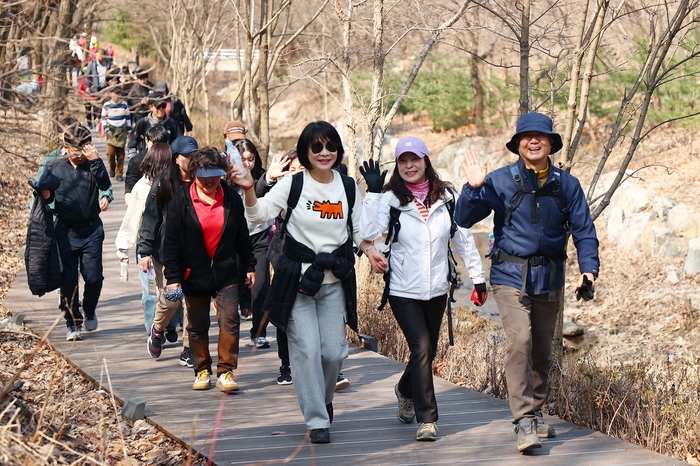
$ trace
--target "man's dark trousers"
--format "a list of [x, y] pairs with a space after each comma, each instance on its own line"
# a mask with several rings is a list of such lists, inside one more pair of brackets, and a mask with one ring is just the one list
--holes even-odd
[[59, 220], [56, 224], [55, 231], [62, 264], [61, 285], [61, 309], [66, 311], [66, 324], [75, 326], [82, 325], [83, 316], [79, 309], [79, 296], [78, 291], [79, 271], [85, 283], [82, 302], [82, 306], [86, 316], [93, 316], [100, 296], [103, 283], [103, 273], [102, 256], [104, 233], [102, 221], [99, 217], [91, 221], [78, 223], [70, 223]]

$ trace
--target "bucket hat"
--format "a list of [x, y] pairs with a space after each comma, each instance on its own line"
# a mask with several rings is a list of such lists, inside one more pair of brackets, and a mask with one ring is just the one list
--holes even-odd
[[506, 145], [507, 149], [512, 152], [519, 155], [518, 146], [518, 136], [523, 133], [535, 131], [551, 136], [552, 144], [551, 154], [558, 152], [563, 146], [561, 136], [553, 130], [553, 123], [551, 118], [543, 114], [533, 112], [524, 114], [518, 118], [516, 126], [516, 132], [511, 139]]

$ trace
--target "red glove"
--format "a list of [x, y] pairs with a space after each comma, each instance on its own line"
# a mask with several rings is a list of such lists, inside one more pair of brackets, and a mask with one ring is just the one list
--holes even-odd
[[486, 302], [488, 294], [487, 287], [485, 283], [479, 283], [474, 285], [474, 289], [470, 299], [474, 302], [476, 306], [480, 307]]

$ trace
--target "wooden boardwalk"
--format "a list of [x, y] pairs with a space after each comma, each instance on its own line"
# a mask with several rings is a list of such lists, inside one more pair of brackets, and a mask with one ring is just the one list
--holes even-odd
[[[331, 427], [331, 443], [327, 445], [310, 445], [305, 440], [306, 429], [297, 403], [293, 386], [278, 386], [275, 382], [279, 365], [273, 327], [268, 328], [272, 349], [251, 349], [241, 340], [239, 369], [235, 372], [242, 391], [227, 396], [218, 390], [196, 391], [191, 390], [194, 372], [178, 365], [181, 343], [167, 344], [160, 359], [154, 360], [146, 353], [146, 337], [140, 300], [141, 289], [135, 265], [131, 265], [129, 282], [119, 282], [119, 264], [115, 255], [114, 240], [124, 212], [123, 183], [115, 183], [115, 200], [102, 216], [105, 225], [104, 270], [105, 281], [98, 309], [99, 327], [97, 331], [83, 334], [85, 340], [75, 343], [65, 341], [65, 324], [61, 323], [50, 337], [51, 344], [91, 377], [105, 385], [111, 384], [115, 395], [121, 399], [137, 397], [147, 402], [146, 413], [150, 421], [202, 452], [220, 465], [281, 464], [306, 465], [424, 465], [434, 464], [553, 465], [604, 465], [685, 464], [622, 441], [548, 416], [549, 421], [557, 431], [557, 437], [543, 441], [543, 447], [530, 455], [521, 455], [517, 451], [507, 402], [454, 385], [441, 379], [435, 381], [440, 416], [438, 438], [433, 444], [414, 441], [417, 424], [402, 424], [395, 416], [397, 403], [392, 389], [405, 366], [384, 356], [353, 346], [342, 371], [351, 381], [350, 388], [337, 393], [334, 401], [335, 419]], [[30, 294], [23, 269], [3, 303], [14, 312], [25, 311], [27, 325], [40, 334], [47, 330], [58, 315], [56, 291], [38, 299]], [[250, 321], [241, 324], [242, 336], [249, 336]], [[216, 355], [216, 338], [212, 338], [212, 355]], [[212, 319], [212, 337], [217, 323]]]

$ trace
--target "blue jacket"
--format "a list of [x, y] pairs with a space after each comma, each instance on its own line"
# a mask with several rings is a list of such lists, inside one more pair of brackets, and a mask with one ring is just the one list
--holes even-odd
[[[536, 256], [559, 257], [566, 251], [567, 233], [571, 233], [578, 255], [580, 273], [591, 272], [597, 277], [599, 269], [598, 244], [596, 232], [584, 194], [579, 182], [574, 176], [550, 164], [548, 178], [543, 186], [539, 188], [535, 172], [528, 169], [520, 158], [516, 163], [525, 189], [551, 193], [554, 185], [560, 180], [559, 196], [569, 214], [563, 212], [553, 195], [538, 195], [526, 194], [508, 222], [504, 222], [506, 214], [518, 189], [508, 166], [498, 169], [487, 176], [483, 186], [476, 188], [465, 184], [456, 206], [455, 222], [468, 229], [494, 211], [494, 246], [491, 253], [496, 254], [500, 251], [510, 255], [525, 258]], [[520, 289], [522, 285], [522, 270], [520, 264], [500, 260], [493, 258], [490, 279], [491, 285], [505, 285]], [[533, 295], [549, 293], [551, 263], [543, 265], [528, 265], [526, 292]], [[563, 259], [556, 259], [556, 290], [564, 287]], [[568, 219], [568, 232], [566, 225]]]

